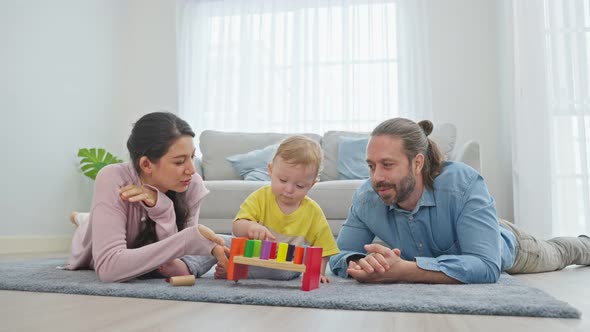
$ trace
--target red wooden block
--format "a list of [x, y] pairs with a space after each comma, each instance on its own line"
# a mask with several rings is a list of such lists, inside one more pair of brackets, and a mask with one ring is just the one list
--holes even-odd
[[302, 285], [301, 290], [305, 291], [309, 291], [318, 288], [319, 284], [321, 271], [322, 255], [323, 249], [320, 247], [307, 247], [306, 250], [305, 259], [306, 271], [303, 276]]
[[272, 241], [271, 246], [269, 259], [276, 259], [277, 255], [277, 243]]

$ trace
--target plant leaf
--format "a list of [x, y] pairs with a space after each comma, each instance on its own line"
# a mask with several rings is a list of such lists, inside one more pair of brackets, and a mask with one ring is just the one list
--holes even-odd
[[103, 167], [108, 165], [123, 162], [115, 156], [108, 152], [102, 148], [81, 148], [78, 152], [77, 156], [81, 158], [80, 163], [80, 169], [83, 173], [83, 174], [92, 179], [95, 180], [98, 173]]
[[116, 157], [110, 153], [108, 151], [104, 159], [104, 161], [109, 164], [112, 163], [119, 163], [123, 161], [121, 160], [120, 160]]

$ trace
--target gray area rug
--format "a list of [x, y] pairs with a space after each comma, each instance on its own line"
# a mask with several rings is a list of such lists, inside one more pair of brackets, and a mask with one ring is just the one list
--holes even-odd
[[321, 284], [319, 289], [308, 292], [300, 291], [301, 279], [290, 281], [252, 280], [241, 280], [237, 282], [213, 279], [211, 273], [197, 280], [195, 286], [183, 287], [172, 287], [162, 279], [136, 280], [123, 283], [100, 283], [93, 270], [69, 271], [56, 269], [56, 266], [65, 265], [65, 259], [48, 259], [36, 261], [3, 263], [0, 266], [0, 289], [11, 290], [125, 297], [189, 301], [318, 308], [329, 309], [462, 314], [525, 316], [563, 318], [579, 318], [581, 314], [578, 310], [538, 289], [528, 286], [515, 278], [503, 273], [497, 284], [465, 285], [432, 285], [392, 284], [380, 285], [362, 284], [350, 279], [345, 279], [332, 276], [332, 284]]

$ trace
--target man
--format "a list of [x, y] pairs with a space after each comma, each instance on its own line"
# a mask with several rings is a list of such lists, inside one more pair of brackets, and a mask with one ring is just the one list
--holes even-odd
[[[331, 271], [342, 277], [350, 276], [361, 282], [458, 283], [495, 283], [503, 270], [512, 273], [531, 273], [558, 270], [572, 264], [590, 265], [590, 240], [587, 236], [555, 238], [547, 241], [535, 239], [510, 223], [497, 218], [493, 200], [482, 177], [477, 171], [462, 163], [445, 162], [435, 143], [427, 138], [433, 128], [432, 122], [426, 120], [417, 124], [408, 119], [396, 118], [385, 121], [373, 130], [367, 149], [367, 162], [370, 169], [370, 179], [355, 192], [351, 209], [337, 240], [340, 253], [330, 258]], [[376, 236], [393, 249], [371, 243]]]

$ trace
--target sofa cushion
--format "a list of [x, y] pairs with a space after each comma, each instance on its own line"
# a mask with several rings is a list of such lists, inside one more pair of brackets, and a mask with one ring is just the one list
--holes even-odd
[[462, 162], [470, 166], [476, 170], [481, 173], [480, 153], [479, 146], [478, 142], [472, 140], [467, 142], [460, 148], [456, 152], [452, 159], [453, 160]]
[[308, 196], [318, 203], [322, 209], [325, 215], [329, 219], [346, 219], [347, 215], [352, 202], [352, 197], [357, 188], [361, 186], [366, 180], [338, 180], [334, 181], [321, 181], [316, 183], [309, 192]]
[[[210, 192], [204, 199], [199, 212], [199, 218], [206, 219], [233, 219], [236, 215], [242, 203], [251, 193], [264, 186], [271, 183], [267, 181], [220, 180], [211, 180], [205, 182], [207, 188]], [[319, 204], [328, 219], [346, 219], [352, 200], [352, 196], [355, 190], [367, 180], [336, 180], [338, 181], [321, 182], [317, 182], [307, 195]]]
[[244, 200], [252, 193], [263, 186], [271, 184], [267, 181], [254, 181], [232, 180], [210, 180], [205, 182], [206, 187], [210, 192], [204, 198], [199, 211], [199, 218], [206, 219], [230, 219], [232, 222]]
[[366, 160], [366, 150], [369, 138], [367, 135], [367, 137], [355, 138], [343, 136], [340, 142], [338, 152], [338, 165], [339, 179], [365, 179], [369, 178], [369, 169]]
[[234, 155], [226, 158], [232, 165], [235, 172], [246, 181], [270, 181], [270, 177], [268, 173], [268, 165], [271, 161], [279, 145], [280, 144], [273, 144], [261, 149], [254, 150], [247, 153]]
[[320, 174], [320, 181], [330, 181], [339, 179], [338, 164], [338, 151], [341, 137], [347, 137], [356, 138], [367, 137], [371, 134], [367, 132], [363, 133], [361, 132], [339, 131], [329, 131], [324, 134], [322, 141], [322, 147], [324, 154], [323, 170]]
[[456, 134], [457, 130], [454, 124], [448, 123], [443, 123], [439, 125], [434, 124], [434, 129], [429, 138], [435, 142], [438, 146], [441, 152], [445, 157], [447, 159], [451, 159], [456, 140]]
[[[324, 166], [322, 171], [320, 174], [320, 181], [326, 181], [336, 180], [339, 178], [338, 165], [338, 150], [341, 137], [367, 137], [371, 133], [367, 132], [333, 131], [329, 131], [324, 134], [322, 141], [322, 147], [324, 151]], [[436, 143], [446, 159], [451, 159], [456, 140], [456, 133], [457, 131], [455, 125], [450, 123], [442, 123], [439, 125], [434, 124], [434, 129], [429, 138], [431, 138]]]
[[[208, 180], [241, 180], [240, 176], [234, 172], [231, 163], [225, 158], [238, 154], [242, 154], [274, 144], [279, 143], [285, 138], [295, 134], [269, 133], [253, 133], [231, 132], [223, 132], [210, 130], [206, 130], [201, 133], [199, 140], [199, 145], [202, 156], [203, 179]], [[318, 142], [321, 142], [321, 136], [316, 134], [302, 134]]]

